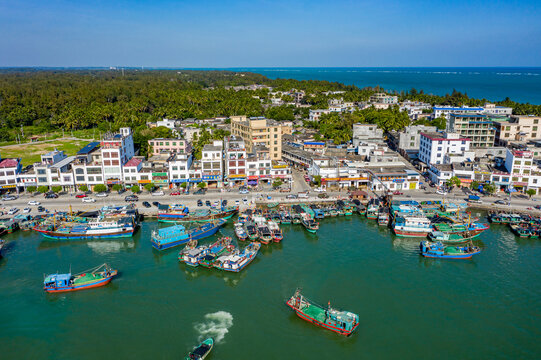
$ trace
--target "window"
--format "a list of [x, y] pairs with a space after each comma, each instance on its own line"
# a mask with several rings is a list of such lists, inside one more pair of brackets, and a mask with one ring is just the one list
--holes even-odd
[[97, 182], [101, 182], [102, 181], [102, 177], [100, 176], [96, 176], [96, 180]]
[[112, 165], [119, 165], [119, 160], [112, 160]]
[[75, 171], [76, 174], [84, 174], [84, 169], [80, 168], [77, 168]]
[[93, 182], [94, 180], [94, 176], [89, 176], [88, 179], [89, 182]]
[[45, 177], [38, 177], [38, 182], [42, 183], [46, 183], [47, 182], [47, 178]]
[[112, 154], [111, 152], [111, 157], [114, 158], [119, 158], [119, 154], [117, 152], [113, 152]]
[[76, 179], [77, 182], [84, 182], [85, 179], [84, 176], [77, 176]]
[[538, 124], [539, 120], [538, 119], [534, 119], [534, 123], [533, 121], [534, 124]]
[[37, 171], [38, 175], [44, 175], [46, 174], [46, 170], [44, 169], [38, 169]]
[[104, 152], [103, 155], [104, 158], [110, 158], [110, 153], [108, 152]]

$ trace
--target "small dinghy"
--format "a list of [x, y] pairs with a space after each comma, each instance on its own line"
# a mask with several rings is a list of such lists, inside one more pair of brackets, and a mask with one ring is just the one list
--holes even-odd
[[202, 342], [191, 352], [185, 357], [185, 360], [201, 360], [206, 358], [206, 357], [211, 351], [213, 347], [214, 340], [212, 338], [208, 338]]

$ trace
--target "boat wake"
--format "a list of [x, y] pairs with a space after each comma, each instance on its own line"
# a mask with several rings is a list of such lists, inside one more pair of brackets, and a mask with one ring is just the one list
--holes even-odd
[[200, 323], [196, 323], [194, 327], [199, 334], [199, 342], [209, 337], [213, 337], [216, 342], [221, 342], [224, 338], [227, 333], [229, 328], [233, 325], [233, 316], [229, 312], [223, 311], [218, 311], [218, 312], [206, 314], [205, 317], [205, 321]]

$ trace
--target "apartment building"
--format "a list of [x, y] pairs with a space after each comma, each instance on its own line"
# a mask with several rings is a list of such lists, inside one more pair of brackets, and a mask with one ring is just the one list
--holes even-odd
[[353, 131], [352, 142], [354, 147], [358, 147], [360, 142], [366, 142], [383, 141], [383, 130], [378, 128], [376, 124], [368, 124], [355, 123], [353, 126]]
[[269, 151], [271, 160], [281, 160], [282, 144], [282, 135], [287, 134], [291, 134], [292, 130], [291, 126], [281, 124], [273, 120], [262, 117], [248, 118], [245, 116], [231, 116], [231, 134], [242, 138], [245, 142], [247, 152], [252, 153], [258, 145], [264, 145]]
[[222, 180], [223, 168], [223, 142], [219, 140], [215, 140], [212, 144], [208, 144], [203, 147], [202, 152], [201, 164], [202, 166], [202, 181], [208, 182], [209, 186], [217, 186], [221, 185]]
[[312, 121], [319, 121], [322, 114], [330, 114], [332, 110], [328, 109], [315, 109], [313, 110], [309, 110], [309, 120]]
[[247, 180], [246, 164], [247, 154], [245, 143], [240, 137], [230, 136], [225, 138], [224, 145], [225, 149], [224, 153], [225, 159], [224, 163], [225, 167], [224, 177], [228, 182], [230, 186], [232, 186], [243, 183]]
[[369, 102], [371, 103], [382, 104], [386, 104], [393, 105], [398, 104], [398, 96], [394, 95], [390, 95], [383, 93], [376, 93], [371, 96], [370, 95]]
[[403, 131], [397, 132], [392, 132], [388, 135], [393, 145], [395, 150], [399, 150], [403, 153], [409, 151], [418, 150], [420, 145], [421, 133], [432, 133], [437, 132], [437, 127], [433, 126], [419, 125], [406, 126]]
[[513, 141], [527, 141], [541, 138], [541, 124], [540, 126], [541, 116], [523, 115], [515, 115], [510, 117], [509, 121], [503, 122], [494, 122], [495, 129], [495, 144], [502, 146], [506, 146]]
[[258, 145], [254, 148], [254, 152], [248, 154], [246, 163], [247, 169], [247, 181], [248, 185], [257, 185], [261, 181], [265, 181], [270, 182], [271, 178], [272, 180], [271, 171], [272, 161], [270, 155], [269, 149], [262, 145]]
[[148, 141], [150, 151], [148, 153], [155, 155], [176, 153], [181, 154], [188, 154], [192, 152], [192, 148], [191, 144], [187, 141], [182, 139], [166, 138], [156, 138]]
[[471, 140], [471, 146], [474, 148], [482, 148], [493, 147], [495, 139], [495, 128], [493, 122], [488, 119], [486, 115], [482, 114], [451, 114], [448, 126], [448, 131], [455, 132]]
[[433, 106], [433, 112], [432, 117], [433, 119], [441, 117], [445, 117], [449, 121], [451, 114], [466, 115], [472, 115], [479, 114], [483, 112], [484, 108], [480, 107], [462, 107], [440, 106]]
[[190, 177], [189, 172], [192, 165], [193, 160], [193, 156], [190, 154], [183, 154], [173, 153], [167, 160], [168, 167], [169, 181], [171, 184], [176, 185], [183, 183], [188, 182]]
[[526, 189], [528, 185], [529, 178], [531, 175], [534, 168], [533, 156], [533, 152], [526, 150], [519, 150], [507, 149], [505, 161], [504, 165], [506, 169], [511, 175], [511, 184], [514, 188], [519, 189]]
[[0, 189], [17, 189], [18, 176], [21, 171], [22, 167], [21, 158], [7, 158], [5, 159], [0, 159]]
[[445, 155], [450, 154], [459, 154], [470, 150], [471, 141], [469, 138], [463, 137], [457, 133], [446, 133], [421, 133], [420, 139], [419, 160], [429, 165], [432, 164], [443, 164]]

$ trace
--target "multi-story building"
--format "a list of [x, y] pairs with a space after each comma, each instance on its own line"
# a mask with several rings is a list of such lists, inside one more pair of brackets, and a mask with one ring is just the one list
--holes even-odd
[[386, 104], [393, 105], [398, 104], [398, 96], [394, 95], [390, 95], [383, 93], [376, 93], [369, 97], [369, 102], [373, 103], [382, 104]]
[[0, 189], [13, 189], [18, 190], [17, 186], [19, 173], [21, 172], [22, 167], [21, 158], [7, 158], [0, 160]]
[[494, 104], [488, 103], [486, 103], [483, 109], [483, 113], [488, 114], [486, 115], [503, 116], [511, 116], [512, 114], [513, 108], [501, 106], [498, 106]]
[[461, 107], [439, 106], [434, 106], [433, 111], [432, 118], [435, 119], [440, 117], [444, 117], [449, 121], [451, 114], [468, 115], [472, 115], [479, 114], [483, 112], [484, 108], [480, 107]]
[[469, 151], [471, 140], [456, 133], [421, 133], [420, 139], [419, 156], [419, 160], [427, 164], [440, 164], [444, 163], [444, 158], [446, 154], [451, 153], [457, 154]]
[[224, 153], [225, 159], [225, 165], [224, 180], [226, 179], [231, 187], [240, 183], [245, 183], [247, 179], [246, 165], [247, 153], [245, 144], [241, 137], [230, 136], [225, 139], [225, 149]]
[[358, 146], [360, 142], [383, 141], [383, 130], [378, 128], [376, 124], [368, 124], [354, 123], [353, 126], [353, 133], [352, 142], [355, 148]]
[[104, 180], [106, 184], [120, 184], [122, 181], [122, 177], [123, 173], [122, 168], [134, 155], [134, 150], [133, 135], [130, 128], [120, 128], [119, 133], [106, 133], [101, 140], [100, 146], [102, 161]]
[[389, 137], [393, 144], [395, 150], [399, 150], [403, 153], [412, 150], [416, 150], [418, 151], [420, 144], [421, 133], [433, 133], [437, 131], [437, 127], [433, 126], [419, 125], [406, 126], [403, 131], [397, 132], [391, 132]]
[[531, 175], [534, 167], [533, 158], [533, 152], [526, 150], [519, 150], [507, 149], [507, 151], [504, 165], [506, 169], [509, 173], [511, 177], [511, 184], [514, 188], [519, 189], [526, 189], [528, 185], [528, 179]]
[[309, 110], [309, 120], [312, 121], [319, 121], [322, 114], [330, 114], [332, 110], [328, 109], [316, 109], [314, 110]]
[[187, 141], [182, 139], [166, 138], [157, 138], [148, 141], [149, 147], [152, 150], [148, 153], [155, 155], [176, 153], [181, 154], [186, 154], [191, 153], [192, 149], [191, 144]]
[[510, 117], [510, 120], [506, 122], [493, 122], [496, 129], [495, 134], [495, 141], [497, 145], [506, 146], [513, 141], [527, 141], [541, 138], [541, 124], [540, 126], [541, 116], [523, 115], [515, 115]]
[[133, 157], [123, 166], [123, 181], [126, 186], [130, 186], [139, 184], [140, 179], [140, 173], [143, 166], [143, 158]]
[[91, 186], [98, 184], [104, 184], [102, 161], [100, 148], [100, 142], [91, 142], [77, 152], [74, 162], [72, 164], [72, 170], [75, 176], [75, 184], [77, 187], [82, 185]]
[[495, 128], [492, 121], [488, 120], [486, 115], [480, 114], [451, 114], [448, 126], [448, 131], [457, 133], [464, 137], [471, 139], [471, 146], [474, 148], [485, 148], [494, 146], [495, 132]]
[[193, 156], [190, 154], [183, 154], [173, 153], [167, 161], [168, 164], [169, 182], [176, 185], [187, 182], [189, 181], [190, 175], [189, 171], [192, 165], [193, 160]]
[[211, 186], [212, 185], [217, 186], [221, 184], [223, 179], [222, 177], [223, 171], [223, 142], [219, 140], [215, 140], [212, 144], [208, 144], [203, 147], [202, 152], [201, 164], [202, 166], [202, 180], [206, 182]]
[[248, 185], [256, 185], [262, 181], [270, 182], [272, 180], [271, 171], [272, 160], [271, 160], [269, 151], [264, 145], [259, 145], [254, 148], [254, 152], [247, 155], [247, 173]]
[[255, 147], [262, 145], [268, 149], [272, 160], [281, 160], [282, 140], [282, 135], [287, 134], [291, 134], [292, 131], [291, 126], [287, 126], [273, 120], [262, 117], [250, 118], [248, 120], [246, 116], [231, 116], [231, 134], [243, 138], [246, 146], [247, 152], [254, 152]]

